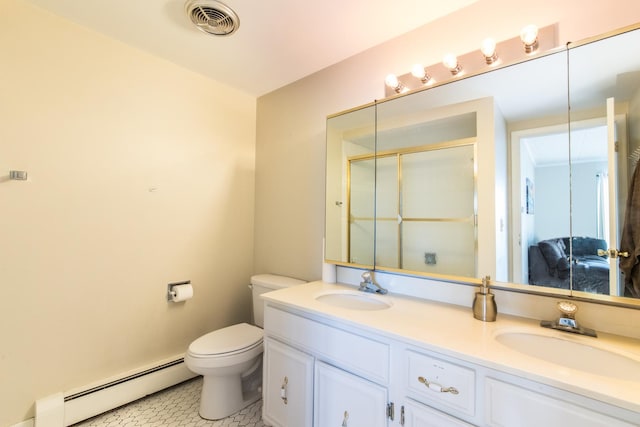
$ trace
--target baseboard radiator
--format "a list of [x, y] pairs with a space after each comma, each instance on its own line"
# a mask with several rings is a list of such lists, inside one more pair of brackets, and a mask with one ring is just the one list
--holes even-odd
[[39, 417], [36, 410], [35, 427], [45, 426], [50, 427], [57, 427], [68, 426], [98, 415], [195, 377], [196, 375], [186, 368], [183, 357], [175, 359], [167, 361], [152, 367], [139, 370], [116, 379], [106, 381], [100, 384], [90, 386], [83, 390], [75, 391], [64, 395], [63, 402], [64, 420], [62, 424], [56, 422], [57, 426], [52, 423], [40, 422], [46, 420], [46, 416]]

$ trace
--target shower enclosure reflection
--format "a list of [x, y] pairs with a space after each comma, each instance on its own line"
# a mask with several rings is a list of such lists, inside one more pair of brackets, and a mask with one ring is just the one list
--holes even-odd
[[440, 274], [455, 274], [465, 276], [474, 276], [476, 272], [476, 248], [474, 151], [476, 143], [472, 138], [431, 145], [416, 147], [409, 150], [386, 151], [377, 158], [376, 211], [376, 265], [404, 270]]

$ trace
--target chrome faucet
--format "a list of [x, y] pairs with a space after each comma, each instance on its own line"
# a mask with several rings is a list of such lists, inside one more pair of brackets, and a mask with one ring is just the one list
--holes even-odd
[[359, 291], [374, 293], [385, 294], [389, 291], [382, 287], [374, 281], [373, 276], [371, 271], [366, 271], [361, 275], [362, 281], [359, 286]]
[[569, 301], [559, 301], [557, 306], [561, 313], [560, 317], [554, 321], [548, 321], [542, 320], [539, 324], [543, 327], [554, 329], [566, 332], [574, 333], [593, 337], [597, 337], [596, 332], [592, 329], [579, 326], [575, 318], [575, 314], [578, 309], [577, 305]]

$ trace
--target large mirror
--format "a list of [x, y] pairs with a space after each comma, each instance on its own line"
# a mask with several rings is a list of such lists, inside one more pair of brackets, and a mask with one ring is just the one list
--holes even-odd
[[490, 276], [497, 282], [527, 290], [560, 293], [577, 292], [582, 297], [611, 301], [618, 297], [635, 295], [624, 285], [625, 275], [618, 270], [618, 254], [631, 251], [621, 246], [628, 188], [638, 153], [640, 57], [622, 53], [640, 42], [640, 30], [629, 29], [608, 37], [557, 49], [524, 62], [395, 97], [331, 116], [327, 123], [327, 199], [326, 258], [329, 263], [374, 265], [374, 269], [454, 279]]

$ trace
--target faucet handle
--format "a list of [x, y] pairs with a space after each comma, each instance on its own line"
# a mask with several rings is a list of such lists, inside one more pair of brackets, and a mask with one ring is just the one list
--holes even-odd
[[372, 281], [372, 276], [370, 271], [366, 271], [362, 273], [361, 277], [364, 282], [369, 283]]
[[562, 314], [558, 322], [561, 326], [565, 326], [573, 328], [577, 328], [577, 323], [575, 319], [575, 314], [578, 309], [577, 305], [569, 301], [561, 301], [556, 304], [558, 308]]
[[558, 309], [567, 317], [573, 319], [578, 309], [577, 305], [572, 302], [568, 301], [561, 301], [557, 303], [557, 305]]

